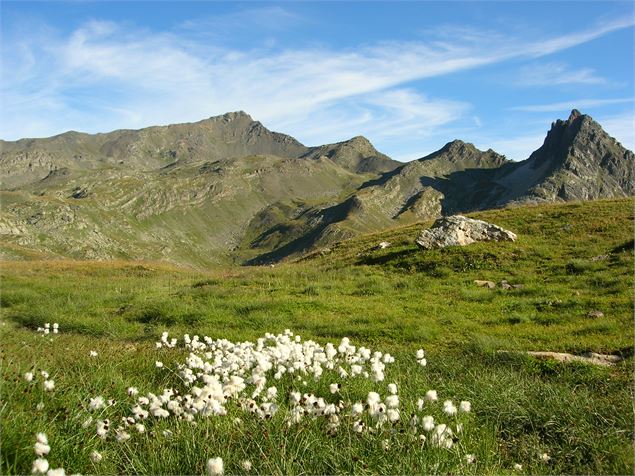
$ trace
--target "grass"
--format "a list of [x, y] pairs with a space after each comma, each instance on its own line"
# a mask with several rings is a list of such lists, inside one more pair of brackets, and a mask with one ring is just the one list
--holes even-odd
[[[228, 474], [241, 473], [240, 460], [251, 458], [256, 473], [418, 473], [511, 474], [515, 463], [523, 464], [522, 474], [629, 474], [633, 473], [633, 203], [632, 199], [514, 208], [473, 214], [515, 231], [520, 238], [514, 243], [486, 243], [422, 253], [412, 244], [421, 224], [349, 240], [299, 262], [267, 267], [214, 269], [203, 273], [158, 263], [42, 261], [3, 262], [0, 307], [2, 339], [1, 473], [30, 473], [35, 432], [45, 430], [51, 442], [50, 464], [83, 473], [203, 473], [207, 457], [223, 456]], [[346, 429], [329, 438], [317, 422], [289, 430], [279, 417], [263, 423], [240, 414], [244, 424], [234, 425], [231, 418], [211, 418], [194, 427], [171, 420], [155, 424], [151, 432], [122, 444], [101, 442], [94, 434], [94, 427], [82, 428], [89, 398], [99, 395], [119, 401], [115, 408], [127, 408], [126, 387], [134, 385], [144, 392], [180, 385], [173, 373], [153, 367], [161, 359], [169, 370], [184, 358], [183, 350], [154, 350], [154, 343], [164, 330], [179, 338], [185, 332], [238, 341], [255, 339], [267, 332], [282, 332], [285, 328], [322, 343], [348, 336], [356, 344], [395, 354], [396, 363], [387, 370], [386, 383], [397, 382], [404, 405], [410, 405], [429, 388], [438, 389], [441, 399], [471, 400], [473, 409], [464, 434], [453, 451], [423, 449], [400, 433], [361, 438]], [[519, 354], [503, 354], [497, 350], [542, 350], [578, 353], [589, 351], [622, 355], [626, 359], [611, 369], [541, 361]], [[44, 394], [40, 385], [28, 385], [20, 376], [33, 367], [47, 369], [57, 384], [54, 394]], [[472, 283], [476, 278], [522, 285], [520, 289], [483, 289]], [[34, 331], [45, 322], [58, 322], [63, 332], [51, 341]], [[376, 387], [360, 380], [344, 390], [357, 399]], [[423, 346], [430, 364], [423, 370], [414, 361], [414, 352]], [[93, 448], [103, 453], [105, 459], [96, 466], [88, 458]], [[287, 395], [294, 382], [279, 381], [280, 395]], [[329, 381], [308, 384], [326, 395]], [[463, 459], [466, 453], [476, 454], [476, 463], [468, 466]], [[380, 240], [393, 243], [387, 250], [374, 249]], [[176, 434], [168, 440], [159, 434], [166, 427]], [[601, 310], [605, 317], [591, 319], [588, 312]], [[381, 449], [381, 439], [390, 439], [391, 450]], [[547, 464], [538, 458], [545, 452], [552, 458]], [[93, 348], [100, 354], [95, 360], [88, 355]]]

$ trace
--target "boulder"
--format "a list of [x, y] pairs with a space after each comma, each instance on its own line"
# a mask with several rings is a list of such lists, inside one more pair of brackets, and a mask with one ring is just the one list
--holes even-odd
[[513, 232], [504, 229], [496, 225], [479, 220], [472, 219], [459, 215], [438, 218], [430, 229], [423, 230], [415, 242], [420, 248], [425, 249], [443, 248], [449, 246], [464, 246], [479, 241], [515, 241], [517, 237]]
[[604, 313], [602, 311], [596, 310], [591, 310], [587, 315], [587, 317], [592, 318], [600, 318], [604, 317]]
[[494, 282], [486, 280], [474, 280], [474, 282], [477, 286], [482, 287], [486, 287], [490, 289], [494, 289], [496, 286], [496, 284]]
[[391, 243], [385, 241], [381, 241], [375, 248], [379, 250], [387, 248], [392, 245], [391, 244]]

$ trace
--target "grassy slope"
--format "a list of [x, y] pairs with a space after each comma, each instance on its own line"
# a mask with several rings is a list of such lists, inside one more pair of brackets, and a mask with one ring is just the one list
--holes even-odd
[[[154, 263], [36, 262], [6, 262], [2, 264], [2, 472], [29, 473], [34, 432], [45, 430], [54, 442], [51, 463], [75, 472], [202, 473], [205, 458], [222, 455], [229, 473], [241, 472], [237, 462], [247, 456], [257, 463], [254, 470], [261, 473], [413, 472], [506, 473], [519, 461], [529, 473], [562, 473], [627, 474], [633, 471], [632, 347], [633, 343], [633, 200], [615, 200], [580, 204], [552, 205], [485, 212], [473, 215], [507, 227], [520, 235], [516, 243], [483, 244], [423, 253], [411, 244], [421, 226], [412, 226], [341, 243], [324, 256], [271, 268], [231, 268], [199, 273]], [[440, 398], [471, 399], [475, 414], [456, 453], [423, 452], [393, 435], [393, 454], [386, 455], [377, 440], [352, 438], [348, 432], [329, 439], [311, 425], [298, 433], [287, 431], [275, 420], [262, 426], [247, 419], [241, 430], [214, 418], [193, 430], [174, 423], [160, 423], [179, 434], [170, 441], [147, 437], [125, 445], [105, 445], [78, 424], [87, 416], [80, 408], [94, 395], [120, 399], [130, 384], [151, 392], [176, 383], [171, 376], [153, 367], [158, 358], [168, 365], [182, 355], [154, 351], [153, 343], [164, 329], [177, 336], [187, 332], [233, 339], [251, 339], [289, 327], [303, 337], [334, 341], [348, 335], [354, 342], [394, 353], [398, 362], [387, 373], [387, 382], [397, 381], [405, 405], [432, 387], [440, 391]], [[520, 356], [495, 353], [502, 349], [620, 353], [628, 359], [612, 369], [547, 363]], [[32, 410], [43, 395], [17, 378], [33, 365], [51, 371], [59, 390], [41, 412]], [[477, 289], [473, 279], [508, 280], [525, 286], [512, 291]], [[64, 332], [50, 343], [32, 331], [45, 322], [59, 322]], [[423, 372], [413, 363], [412, 353], [421, 346], [427, 350], [429, 365]], [[107, 455], [103, 463], [94, 467], [87, 457], [93, 447]], [[476, 453], [478, 464], [467, 467], [461, 462], [462, 452]], [[538, 452], [549, 452], [553, 459], [546, 465], [537, 458]], [[385, 250], [372, 250], [383, 239], [394, 244]], [[604, 311], [605, 318], [589, 319], [588, 311]], [[362, 396], [370, 387], [350, 388], [351, 394]], [[101, 354], [96, 362], [87, 357], [92, 348]]]

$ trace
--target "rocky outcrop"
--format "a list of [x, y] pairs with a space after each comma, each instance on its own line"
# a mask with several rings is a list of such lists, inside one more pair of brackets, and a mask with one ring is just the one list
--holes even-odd
[[464, 246], [479, 241], [515, 241], [517, 237], [513, 232], [504, 229], [496, 225], [484, 221], [471, 219], [460, 215], [444, 217], [437, 220], [430, 229], [423, 230], [415, 242], [420, 248], [428, 250], [429, 249], [442, 248], [449, 246]]

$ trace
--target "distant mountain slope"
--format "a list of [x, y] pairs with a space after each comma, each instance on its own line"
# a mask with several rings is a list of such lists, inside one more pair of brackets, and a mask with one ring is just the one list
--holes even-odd
[[574, 110], [568, 120], [554, 122], [542, 146], [523, 162], [511, 162], [492, 150], [483, 151], [456, 139], [430, 155], [402, 165], [377, 151], [368, 140], [360, 136], [338, 143], [308, 148], [290, 136], [270, 131], [243, 112], [230, 113], [198, 122], [90, 135], [71, 131], [51, 138], [0, 142], [0, 257], [46, 257], [158, 259], [200, 267], [226, 260], [259, 264], [294, 256], [353, 236], [434, 218], [442, 214], [480, 210], [524, 202], [582, 200], [635, 195], [634, 157], [589, 117]]
[[106, 167], [119, 167], [126, 170], [151, 170], [177, 162], [223, 159], [258, 154], [267, 154], [287, 158], [297, 157], [306, 153], [310, 150], [290, 136], [270, 131], [259, 122], [253, 121], [249, 115], [241, 111], [229, 113], [193, 123], [151, 127], [139, 130], [120, 130], [109, 133], [92, 135], [75, 132], [70, 132], [46, 139], [24, 139], [13, 142], [1, 141], [0, 173], [2, 188], [17, 187], [46, 177], [50, 172], [64, 168], [73, 169], [100, 169]]

